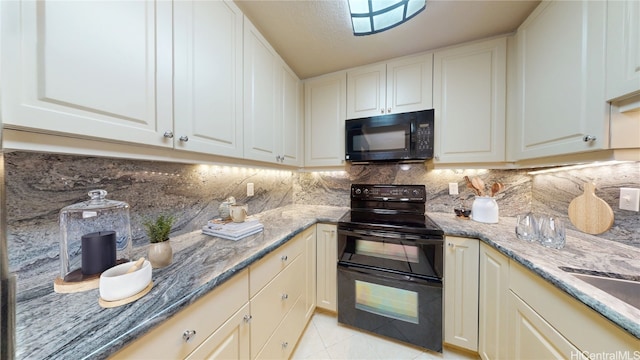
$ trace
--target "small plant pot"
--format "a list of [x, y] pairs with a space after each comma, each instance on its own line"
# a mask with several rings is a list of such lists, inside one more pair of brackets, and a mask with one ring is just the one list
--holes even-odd
[[172, 262], [172, 257], [173, 253], [171, 245], [169, 240], [157, 243], [151, 243], [149, 247], [148, 258], [153, 268], [161, 268], [170, 265]]

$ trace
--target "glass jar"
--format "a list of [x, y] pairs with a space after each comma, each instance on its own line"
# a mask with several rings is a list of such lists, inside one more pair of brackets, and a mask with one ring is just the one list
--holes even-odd
[[[103, 190], [93, 190], [88, 193], [90, 200], [65, 207], [59, 212], [60, 238], [60, 278], [68, 283], [81, 282], [89, 278], [99, 277], [100, 273], [108, 268], [117, 264], [129, 261], [131, 256], [132, 241], [129, 212], [129, 205], [125, 202], [106, 199], [107, 191]], [[91, 264], [93, 269], [89, 270], [87, 264]], [[85, 249], [81, 248], [84, 243]]]

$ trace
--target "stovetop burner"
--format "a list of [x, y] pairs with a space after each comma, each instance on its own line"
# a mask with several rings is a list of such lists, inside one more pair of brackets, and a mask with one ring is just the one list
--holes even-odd
[[425, 215], [426, 190], [424, 185], [382, 185], [354, 184], [351, 188], [351, 210], [340, 219], [338, 225], [343, 228], [347, 227], [371, 230], [393, 231], [420, 235], [440, 237], [444, 234], [441, 228]]

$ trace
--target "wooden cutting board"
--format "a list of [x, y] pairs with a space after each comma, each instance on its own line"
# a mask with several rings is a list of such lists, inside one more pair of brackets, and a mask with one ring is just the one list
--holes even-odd
[[584, 183], [584, 193], [572, 200], [569, 205], [568, 212], [569, 217], [572, 223], [578, 230], [591, 234], [600, 234], [610, 229], [614, 221], [614, 215], [610, 206], [595, 194], [595, 184], [591, 183]]

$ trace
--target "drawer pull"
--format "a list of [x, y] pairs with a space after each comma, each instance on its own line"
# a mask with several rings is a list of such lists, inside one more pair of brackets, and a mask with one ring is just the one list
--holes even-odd
[[183, 334], [183, 340], [186, 342], [188, 342], [194, 338], [196, 334], [196, 331], [194, 330], [186, 330]]
[[288, 342], [284, 341], [286, 342], [282, 342], [282, 348], [285, 349], [288, 347]]
[[284, 295], [283, 293], [281, 297], [282, 299], [283, 300], [289, 299], [288, 298], [288, 294], [284, 293]]
[[250, 323], [252, 319], [252, 315], [245, 315], [243, 318], [244, 322], [246, 323]]
[[284, 262], [288, 260], [288, 256], [287, 255], [283, 255], [281, 258], [282, 261]]

